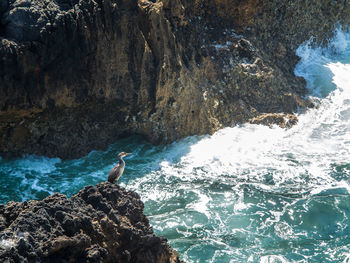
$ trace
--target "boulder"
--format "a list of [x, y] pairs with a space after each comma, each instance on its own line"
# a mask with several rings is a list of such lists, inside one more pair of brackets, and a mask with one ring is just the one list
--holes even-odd
[[138, 194], [134, 192], [129, 192], [115, 184], [106, 182], [91, 186], [87, 186], [78, 193], [70, 198], [58, 193], [39, 201], [9, 202], [5, 205], [0, 205], [0, 256], [1, 262], [117, 262], [180, 263], [178, 255], [168, 244], [166, 239], [155, 235], [147, 218], [143, 213], [143, 205]]

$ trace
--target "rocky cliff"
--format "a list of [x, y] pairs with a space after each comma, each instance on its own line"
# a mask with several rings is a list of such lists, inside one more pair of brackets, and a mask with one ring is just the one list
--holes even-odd
[[63, 194], [55, 194], [40, 201], [26, 201], [22, 203], [10, 202], [5, 205], [0, 205], [0, 256], [1, 262], [116, 262], [180, 263], [177, 252], [171, 249], [164, 238], [155, 236], [143, 211], [143, 204], [137, 194], [133, 192], [128, 192], [116, 185], [107, 182], [99, 184], [95, 187], [91, 186], [86, 187], [74, 196], [68, 199]]
[[211, 133], [221, 128], [245, 122], [264, 123], [276, 122], [282, 126], [286, 126], [291, 115], [298, 108], [312, 105], [304, 97], [306, 92], [304, 80], [294, 76], [293, 70], [298, 60], [295, 54], [296, 47], [313, 35], [316, 43], [324, 43], [331, 34], [336, 23], [346, 26], [350, 24], [350, 0], [330, 1], [309, 0], [305, 1], [209, 0], [137, 0], [0, 0], [0, 151], [2, 156], [9, 156], [31, 153], [68, 158], [78, 157], [94, 149], [101, 149], [122, 136], [138, 133], [155, 143], [169, 142], [189, 135]]

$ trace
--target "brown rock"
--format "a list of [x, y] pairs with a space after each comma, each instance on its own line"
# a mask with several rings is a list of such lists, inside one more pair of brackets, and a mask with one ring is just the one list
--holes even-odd
[[68, 199], [64, 195], [56, 194], [41, 201], [32, 201], [20, 203], [10, 202], [6, 205], [0, 205], [0, 258], [2, 262], [113, 262], [180, 263], [178, 255], [167, 243], [166, 239], [154, 235], [147, 219], [143, 212], [143, 204], [136, 193], [127, 191], [117, 185], [106, 182], [93, 186], [86, 187], [74, 196]]
[[255, 118], [252, 118], [249, 122], [253, 124], [262, 124], [268, 126], [272, 126], [274, 123], [282, 128], [289, 128], [297, 124], [298, 120], [296, 116], [291, 114], [273, 114], [269, 113], [271, 114], [262, 114]]

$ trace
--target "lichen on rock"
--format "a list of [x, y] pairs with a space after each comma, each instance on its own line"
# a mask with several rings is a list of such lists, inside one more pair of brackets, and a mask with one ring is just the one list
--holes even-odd
[[1, 262], [129, 262], [139, 262], [180, 263], [178, 255], [167, 243], [166, 239], [155, 235], [146, 217], [143, 213], [143, 205], [137, 193], [127, 191], [117, 185], [106, 182], [91, 186], [87, 186], [78, 193], [70, 198], [58, 193], [48, 197], [41, 201], [25, 201], [21, 203], [11, 201], [5, 205], [0, 205], [0, 256]]

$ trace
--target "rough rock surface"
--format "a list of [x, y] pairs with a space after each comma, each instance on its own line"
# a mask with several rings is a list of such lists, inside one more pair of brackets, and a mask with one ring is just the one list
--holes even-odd
[[211, 133], [223, 127], [245, 122], [256, 122], [269, 113], [269, 122], [280, 123], [280, 115], [293, 113], [299, 108], [312, 105], [304, 97], [306, 92], [304, 79], [295, 77], [293, 70], [298, 60], [295, 51], [298, 45], [314, 36], [315, 43], [325, 43], [337, 24], [350, 25], [350, 0], [331, 1], [307, 0], [268, 1], [206, 0], [48, 0], [0, 0], [0, 155], [9, 156], [31, 153], [68, 158], [78, 157], [94, 149], [102, 149], [123, 135], [140, 134], [155, 143], [169, 142], [189, 135]]
[[177, 252], [171, 249], [164, 238], [155, 236], [143, 211], [143, 204], [136, 193], [126, 191], [117, 185], [106, 182], [93, 186], [86, 187], [74, 196], [68, 199], [63, 194], [55, 194], [40, 201], [33, 201], [18, 203], [12, 201], [4, 205], [0, 205], [0, 262], [6, 262], [84, 262], [121, 262], [180, 263]]

